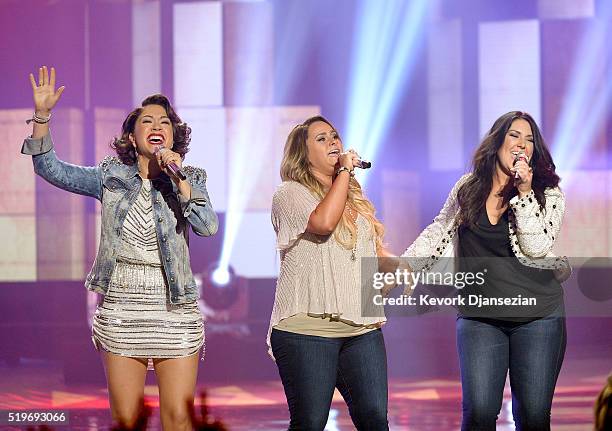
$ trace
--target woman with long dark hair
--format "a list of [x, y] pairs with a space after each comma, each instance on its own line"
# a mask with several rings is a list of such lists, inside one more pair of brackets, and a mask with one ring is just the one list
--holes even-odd
[[[93, 325], [93, 343], [101, 352], [107, 378], [112, 416], [121, 426], [130, 429], [136, 425], [143, 403], [145, 378], [149, 361], [155, 370], [159, 387], [162, 428], [169, 430], [191, 430], [190, 407], [193, 403], [199, 356], [204, 344], [204, 326], [198, 303], [198, 293], [189, 262], [188, 240], [190, 227], [198, 236], [211, 236], [217, 231], [218, 219], [211, 205], [206, 188], [206, 174], [204, 169], [181, 165], [190, 141], [190, 128], [182, 122], [165, 96], [159, 94], [148, 97], [123, 122], [121, 136], [115, 139], [112, 145], [118, 157], [107, 157], [98, 166], [86, 167], [66, 163], [57, 157], [49, 129], [52, 111], [65, 87], [55, 88], [55, 70], [42, 67], [39, 71], [38, 83], [30, 74], [34, 103], [33, 134], [23, 142], [22, 153], [32, 155], [35, 172], [50, 183], [64, 190], [98, 199], [102, 205], [100, 245], [95, 261], [85, 283], [87, 289], [101, 294], [103, 298], [95, 313]], [[183, 170], [183, 179], [173, 168]]]
[[290, 413], [289, 429], [321, 431], [325, 428], [335, 387], [337, 387], [347, 403], [352, 420], [357, 429], [367, 431], [387, 430], [387, 374], [385, 345], [381, 327], [385, 320], [383, 306], [370, 308], [366, 304], [366, 287], [361, 283], [368, 280], [363, 269], [368, 259], [377, 261], [377, 256], [391, 256], [382, 243], [384, 228], [375, 215], [374, 206], [365, 196], [353, 173], [358, 161], [358, 155], [351, 150], [345, 152], [339, 134], [330, 122], [321, 116], [316, 116], [295, 127], [287, 138], [281, 165], [282, 183], [274, 194], [272, 206], [272, 221], [276, 234], [281, 263], [268, 335], [268, 347], [276, 362], [286, 395]]
[[484, 284], [473, 284], [459, 295], [469, 293], [485, 302], [486, 306], [460, 306], [457, 322], [457, 342], [460, 361], [463, 399], [463, 430], [495, 430], [497, 416], [501, 407], [506, 376], [509, 370], [513, 401], [513, 414], [518, 430], [546, 430], [550, 428], [550, 412], [555, 385], [563, 360], [566, 342], [563, 294], [560, 282], [569, 276], [570, 269], [566, 259], [556, 257], [551, 251], [559, 234], [565, 207], [564, 195], [558, 186], [560, 180], [555, 171], [555, 166], [536, 123], [530, 115], [524, 112], [512, 111], [497, 119], [476, 151], [473, 160], [473, 172], [462, 177], [452, 189], [441, 212], [404, 253], [413, 271], [435, 271], [437, 267], [448, 267], [448, 259], [459, 258], [453, 263], [455, 270], [484, 274]]

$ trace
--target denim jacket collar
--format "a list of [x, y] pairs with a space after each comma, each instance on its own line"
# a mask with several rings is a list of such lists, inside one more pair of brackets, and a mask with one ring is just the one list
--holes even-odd
[[[118, 174], [121, 177], [131, 183], [131, 181], [138, 177], [139, 177], [139, 171], [136, 163], [132, 165], [123, 164], [123, 167]], [[154, 183], [171, 184], [174, 193], [178, 191], [176, 184], [172, 181], [168, 175], [163, 172], [157, 177], [150, 180]]]

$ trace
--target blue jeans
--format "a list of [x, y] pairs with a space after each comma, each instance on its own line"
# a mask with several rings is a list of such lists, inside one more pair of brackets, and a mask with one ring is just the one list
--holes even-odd
[[382, 331], [378, 329], [359, 336], [342, 338], [332, 338], [304, 335], [273, 329], [271, 336], [271, 346], [285, 391], [290, 414], [289, 430], [323, 430], [327, 422], [335, 386], [336, 386], [347, 403], [351, 418], [357, 429], [371, 431], [388, 430], [387, 412], [388, 398], [386, 352]]
[[463, 400], [462, 404], [463, 412], [462, 431], [495, 430], [497, 417], [501, 408], [506, 375], [509, 369], [512, 398], [513, 415], [517, 430], [550, 430], [550, 411], [555, 387], [564, 356], [566, 344], [566, 324], [561, 310], [550, 315], [527, 323], [517, 323], [465, 318], [461, 317], [457, 318], [457, 340], [460, 363]]

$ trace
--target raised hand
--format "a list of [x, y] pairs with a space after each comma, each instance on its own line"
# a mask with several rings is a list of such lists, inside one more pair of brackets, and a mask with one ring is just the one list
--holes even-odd
[[51, 111], [58, 101], [66, 86], [62, 86], [55, 90], [56, 81], [55, 70], [52, 66], [50, 75], [47, 66], [43, 66], [39, 68], [38, 75], [38, 85], [32, 73], [29, 76], [33, 91], [33, 97], [36, 113], [42, 115], [47, 115]]

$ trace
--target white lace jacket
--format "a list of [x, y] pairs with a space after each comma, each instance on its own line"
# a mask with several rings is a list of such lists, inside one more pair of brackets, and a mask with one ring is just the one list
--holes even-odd
[[[557, 257], [552, 252], [553, 245], [559, 233], [565, 209], [565, 197], [559, 187], [545, 189], [546, 204], [544, 210], [541, 210], [533, 191], [522, 198], [515, 196], [509, 201], [509, 237], [513, 253], [523, 265], [536, 268], [554, 270], [558, 281], [565, 281], [572, 272], [567, 257]], [[457, 222], [459, 207], [457, 197], [458, 190], [472, 174], [463, 175], [452, 189], [441, 211], [401, 256], [409, 258], [409, 263], [413, 271], [428, 271], [453, 272], [454, 258], [458, 249]]]

